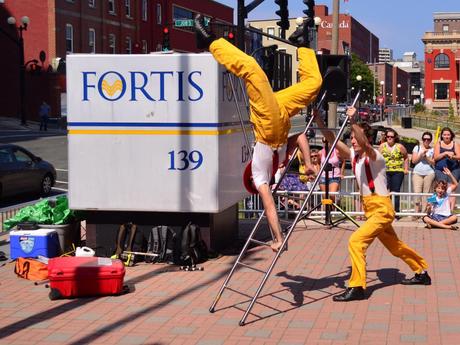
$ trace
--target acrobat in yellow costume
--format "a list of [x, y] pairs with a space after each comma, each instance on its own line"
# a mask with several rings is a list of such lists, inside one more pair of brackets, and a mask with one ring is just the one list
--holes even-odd
[[363, 207], [367, 221], [357, 230], [352, 235], [349, 240], [349, 250], [352, 266], [352, 271], [348, 287], [361, 287], [366, 288], [366, 267], [365, 254], [368, 247], [377, 237], [385, 247], [395, 256], [401, 259], [416, 273], [420, 273], [425, 270], [428, 266], [425, 260], [403, 242], [399, 239], [392, 226], [395, 214], [390, 197], [374, 194], [363, 196]]
[[289, 118], [298, 113], [317, 96], [322, 80], [314, 51], [308, 48], [298, 48], [300, 82], [283, 90], [274, 93], [264, 72], [253, 57], [246, 54], [226, 40], [222, 38], [212, 41], [209, 50], [217, 61], [226, 67], [230, 72], [244, 80], [250, 102], [251, 116], [250, 120], [254, 125], [255, 136], [257, 141], [275, 148], [285, 144], [290, 130], [290, 122]]

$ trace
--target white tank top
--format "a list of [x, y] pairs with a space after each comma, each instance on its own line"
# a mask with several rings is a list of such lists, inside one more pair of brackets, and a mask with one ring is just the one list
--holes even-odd
[[[383, 196], [388, 196], [386, 173], [386, 166], [384, 158], [378, 150], [374, 149], [376, 153], [376, 161], [369, 159], [369, 163], [372, 176], [374, 180], [375, 194]], [[358, 159], [356, 163], [355, 170], [355, 175], [360, 191], [361, 195], [365, 196], [373, 194], [369, 188], [364, 164], [366, 156]], [[353, 149], [351, 149], [351, 161], [353, 162], [355, 158], [355, 153]]]

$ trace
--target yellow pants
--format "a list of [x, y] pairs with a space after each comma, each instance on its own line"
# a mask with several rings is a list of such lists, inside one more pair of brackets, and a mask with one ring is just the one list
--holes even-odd
[[264, 72], [255, 59], [246, 54], [223, 38], [211, 42], [210, 50], [216, 60], [227, 68], [231, 73], [244, 80], [249, 98], [251, 114], [251, 121], [254, 125], [256, 140], [260, 142], [276, 148], [286, 143], [290, 127], [290, 118], [304, 108], [315, 99], [323, 82], [313, 50], [306, 48], [298, 48], [300, 82], [294, 85], [275, 93], [272, 88]]
[[378, 238], [387, 249], [395, 256], [400, 258], [416, 273], [420, 273], [428, 267], [425, 260], [398, 238], [392, 226], [395, 214], [391, 202], [390, 197], [386, 196], [371, 195], [363, 197], [363, 207], [367, 221], [349, 238], [349, 250], [352, 266], [352, 271], [349, 283], [349, 287], [356, 287], [360, 286], [366, 289], [366, 264], [365, 257], [368, 246], [372, 243], [375, 238]]

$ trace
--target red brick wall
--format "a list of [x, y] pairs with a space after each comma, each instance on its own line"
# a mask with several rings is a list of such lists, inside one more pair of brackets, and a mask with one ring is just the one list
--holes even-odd
[[[425, 52], [425, 99], [432, 99], [434, 102], [434, 87], [433, 80], [451, 80], [449, 95], [451, 99], [455, 98], [455, 83], [458, 79], [458, 76], [456, 72], [455, 54], [449, 49], [436, 49], [431, 52]], [[435, 69], [434, 66], [435, 57], [442, 52], [448, 56], [450, 61], [450, 68], [446, 69]]]

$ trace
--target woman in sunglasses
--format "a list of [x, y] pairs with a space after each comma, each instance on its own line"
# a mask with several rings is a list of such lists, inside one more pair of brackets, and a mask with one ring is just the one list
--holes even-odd
[[[413, 148], [411, 160], [414, 165], [412, 177], [413, 187], [413, 191], [416, 193], [430, 193], [432, 190], [432, 186], [435, 176], [433, 154], [434, 156], [434, 150], [431, 146], [432, 139], [432, 135], [429, 131], [422, 134], [422, 143]], [[426, 198], [418, 197], [415, 206], [415, 211], [420, 212], [426, 208], [427, 203], [425, 199]]]
[[[382, 143], [379, 148], [380, 153], [382, 154], [385, 160], [386, 164], [387, 188], [389, 192], [400, 192], [401, 186], [403, 182], [404, 176], [408, 174], [409, 164], [407, 151], [403, 145], [399, 143], [399, 137], [396, 131], [392, 129], [388, 129], [385, 134], [386, 138], [386, 142]], [[395, 203], [394, 207], [396, 212], [400, 212], [400, 196], [395, 196]], [[398, 215], [395, 219], [399, 219]]]
[[[441, 141], [435, 144], [434, 150], [435, 172], [435, 179], [444, 181], [450, 185], [450, 182], [447, 177], [443, 172], [446, 167], [450, 170], [457, 181], [460, 179], [460, 166], [459, 162], [460, 158], [460, 145], [454, 141], [455, 135], [453, 131], [449, 127], [444, 127], [441, 131]], [[455, 197], [451, 197], [450, 201], [451, 209], [455, 208]], [[455, 189], [451, 192], [454, 193]]]

